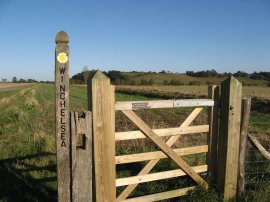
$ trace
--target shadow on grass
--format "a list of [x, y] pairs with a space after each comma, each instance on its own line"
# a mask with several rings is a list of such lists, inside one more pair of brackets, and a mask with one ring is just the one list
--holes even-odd
[[[57, 194], [56, 187], [57, 178], [56, 177], [56, 164], [42, 166], [40, 167], [32, 164], [36, 161], [41, 161], [46, 158], [54, 157], [56, 155], [52, 153], [42, 153], [40, 154], [31, 155], [20, 157], [0, 160], [0, 201], [57, 201]], [[54, 184], [55, 186], [50, 185]]]

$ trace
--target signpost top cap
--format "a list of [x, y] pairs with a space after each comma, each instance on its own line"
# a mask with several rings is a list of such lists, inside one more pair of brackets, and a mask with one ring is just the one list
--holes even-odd
[[68, 43], [69, 41], [69, 37], [67, 33], [63, 31], [61, 31], [57, 33], [55, 40], [56, 43]]

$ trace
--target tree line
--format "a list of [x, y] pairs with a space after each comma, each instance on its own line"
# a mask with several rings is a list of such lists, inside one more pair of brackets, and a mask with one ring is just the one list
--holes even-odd
[[[198, 72], [190, 71], [186, 71], [186, 75], [194, 77], [217, 77], [219, 78], [231, 76], [240, 77], [245, 77], [250, 78], [256, 80], [265, 80], [270, 81], [270, 72], [257, 72], [249, 73], [242, 71], [238, 71], [234, 73], [229, 73], [225, 72], [223, 73], [219, 73], [214, 70], [207, 70], [205, 71], [196, 71]], [[119, 85], [151, 85], [155, 84], [153, 79], [149, 79], [143, 78], [138, 81], [124, 73], [120, 71], [114, 70], [112, 70], [107, 72], [103, 70], [103, 73], [109, 77], [112, 83], [112, 84]], [[98, 70], [89, 70], [85, 65], [82, 72], [78, 73], [71, 78], [70, 81], [73, 84], [86, 84], [87, 82], [88, 77], [92, 77], [95, 73]], [[181, 73], [175, 73], [167, 72], [164, 70], [160, 71], [162, 72], [139, 72], [133, 71], [129, 73], [137, 73], [137, 76], [141, 75], [145, 75], [146, 76], [152, 74], [175, 74], [179, 75]], [[175, 79], [170, 79], [172, 80], [166, 80], [162, 83], [165, 85], [182, 85], [184, 84]], [[201, 85], [196, 81], [190, 81], [189, 85]]]
[[265, 80], [270, 81], [270, 72], [256, 72], [256, 71], [252, 73], [248, 73], [243, 71], [238, 71], [234, 73], [230, 73], [226, 72], [222, 73], [219, 73], [212, 69], [213, 70], [199, 71], [196, 72], [192, 71], [186, 71], [186, 75], [196, 77], [226, 77], [230, 76], [241, 77], [245, 77], [250, 78], [256, 80]]
[[23, 78], [17, 79], [18, 78], [14, 76], [11, 81], [13, 83], [30, 83], [39, 82], [34, 79], [21, 79]]
[[[152, 85], [154, 84], [154, 80], [152, 79], [141, 79], [139, 82], [122, 73], [121, 71], [112, 70], [112, 71], [105, 72], [107, 71], [102, 71], [102, 73], [103, 73], [110, 78], [112, 84], [117, 85]], [[81, 73], [78, 73], [71, 78], [70, 81], [71, 84], [87, 84], [87, 82], [88, 78], [93, 76], [98, 70], [88, 70], [84, 69]]]

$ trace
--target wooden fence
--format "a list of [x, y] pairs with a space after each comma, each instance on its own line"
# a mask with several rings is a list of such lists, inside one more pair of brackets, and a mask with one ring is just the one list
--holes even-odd
[[260, 139], [261, 136], [255, 137], [248, 133], [248, 124], [250, 115], [251, 103], [251, 98], [243, 98], [242, 103], [242, 110], [241, 133], [240, 143], [239, 162], [238, 185], [238, 195], [240, 196], [244, 193], [246, 188], [250, 189], [251, 186], [255, 189], [264, 183], [269, 183], [270, 179], [269, 175], [270, 171], [270, 153], [269, 148], [264, 146], [259, 142], [263, 142], [265, 143], [266, 146], [269, 145], [269, 141], [264, 142], [263, 138]]
[[[228, 200], [236, 196], [237, 184], [241, 112], [242, 86], [235, 78], [231, 77], [222, 82], [221, 89], [217, 86], [209, 86], [208, 99], [166, 100], [115, 102], [115, 88], [104, 74], [97, 72], [88, 82], [88, 111], [79, 116], [78, 112], [69, 112], [68, 103], [69, 87], [68, 78], [69, 58], [68, 37], [66, 33], [60, 31], [56, 38], [56, 58], [55, 62], [56, 82], [56, 135], [57, 157], [58, 189], [58, 201], [95, 201], [99, 202], [126, 201], [155, 201], [172, 198], [188, 194], [195, 186], [132, 198], [128, 198], [131, 192], [141, 183], [177, 177], [186, 175], [194, 180], [199, 185], [208, 190], [209, 182], [217, 183], [219, 191], [224, 193], [224, 201]], [[168, 108], [178, 108], [181, 107], [195, 108], [179, 126], [174, 128], [152, 129], [136, 114], [136, 110], [141, 109]], [[152, 152], [115, 156], [115, 145], [118, 141], [139, 139], [148, 137], [160, 150]], [[182, 134], [194, 134], [196, 133], [207, 133], [207, 144], [198, 146], [172, 149], [173, 145]], [[116, 179], [116, 164], [147, 161], [146, 166], [135, 176]], [[137, 126], [138, 130], [134, 131], [115, 132], [115, 111], [120, 111]], [[149, 173], [162, 158], [169, 158], [180, 167], [175, 170], [153, 173]], [[190, 154], [207, 153], [206, 165], [190, 166], [181, 156]], [[190, 125], [203, 109], [203, 107], [208, 107], [208, 125]], [[116, 196], [116, 187], [126, 186], [122, 193]], [[203, 177], [200, 173], [208, 173], [208, 178]], [[168, 137], [166, 142], [162, 137]]]

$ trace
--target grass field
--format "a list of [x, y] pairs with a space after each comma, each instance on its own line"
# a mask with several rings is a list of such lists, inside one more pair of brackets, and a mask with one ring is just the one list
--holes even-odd
[[[189, 95], [200, 96], [207, 96], [208, 87], [207, 85], [193, 86], [184, 85], [182, 86], [163, 86], [165, 85], [159, 86], [126, 86], [122, 85], [124, 86], [116, 86], [117, 91], [118, 90], [122, 90], [124, 89], [142, 91], [151, 92], [155, 92], [158, 94], [164, 94], [168, 93], [175, 94], [175, 96], [183, 94]], [[266, 99], [270, 100], [270, 87], [262, 86], [244, 86], [243, 89], [243, 96], [247, 96], [256, 97], [263, 99]]]
[[[165, 80], [169, 81], [174, 80], [180, 81], [183, 84], [188, 84], [195, 81], [200, 83], [200, 85], [205, 85], [209, 83], [214, 84], [220, 84], [222, 80], [226, 79], [225, 78], [211, 77], [196, 77], [190, 76], [183, 74], [163, 73], [140, 73], [124, 72], [123, 74], [127, 76], [131, 79], [138, 83], [143, 79], [148, 80], [152, 79], [154, 82], [154, 84], [161, 85], [163, 85]], [[256, 80], [245, 77], [237, 77], [237, 79], [245, 85], [260, 86], [267, 86], [268, 81], [262, 80]]]
[[[6, 88], [0, 88], [0, 188], [0, 201], [55, 201], [57, 192], [56, 179], [56, 165], [54, 133], [55, 129], [54, 108], [54, 84], [30, 84], [26, 85]], [[187, 108], [173, 110], [164, 110], [138, 111], [138, 114], [153, 128], [157, 128], [178, 126], [192, 109]], [[269, 137], [270, 131], [270, 115], [254, 111], [251, 115], [249, 130], [256, 134]], [[71, 110], [87, 110], [87, 92], [85, 87], [77, 86], [71, 86], [70, 93], [70, 104]], [[168, 182], [168, 186], [163, 186], [159, 183], [147, 183], [143, 186], [139, 186], [137, 191], [133, 193], [138, 195], [175, 188], [175, 186], [183, 186], [183, 182], [179, 181], [172, 183], [166, 180], [163, 182]], [[151, 151], [156, 148], [148, 142], [133, 142], [133, 145], [127, 144], [123, 144], [117, 145], [117, 153], [131, 153], [135, 151]], [[176, 146], [187, 146], [198, 144], [205, 143], [207, 137], [203, 134], [198, 134], [191, 137], [183, 136]], [[121, 131], [135, 128], [122, 114], [116, 113], [116, 130]], [[120, 101], [127, 100], [144, 100], [149, 98], [138, 95], [128, 95], [121, 93], [116, 93], [116, 100]], [[133, 174], [145, 164], [141, 164], [128, 171], [129, 167], [117, 167], [117, 173], [118, 177], [128, 176], [132, 171]], [[205, 198], [211, 196], [213, 201], [220, 199], [215, 192], [207, 193], [201, 190], [197, 190], [193, 195], [193, 201], [197, 201], [203, 194]], [[205, 162], [205, 155], [199, 155], [192, 158], [184, 158], [192, 164], [201, 164]], [[175, 166], [165, 158], [154, 170], [164, 170]], [[206, 119], [206, 109], [196, 120], [195, 123], [205, 123]], [[255, 194], [261, 197], [257, 192], [248, 197], [254, 198]], [[186, 201], [192, 201], [192, 198], [185, 198]], [[144, 143], [144, 147], [138, 147]], [[166, 119], [163, 118], [166, 112]]]

